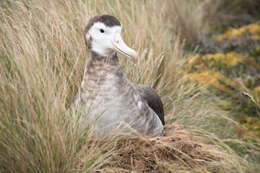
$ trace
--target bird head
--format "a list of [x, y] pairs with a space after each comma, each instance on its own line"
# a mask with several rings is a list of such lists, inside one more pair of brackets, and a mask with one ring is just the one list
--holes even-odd
[[110, 57], [116, 52], [117, 52], [127, 57], [131, 60], [135, 62], [135, 59], [137, 55], [137, 52], [128, 46], [126, 44], [123, 40], [121, 36], [122, 25], [121, 24], [118, 19], [112, 16], [108, 15], [101, 15], [103, 16], [98, 16], [91, 18], [85, 29], [85, 40], [87, 48], [99, 55], [103, 57]]

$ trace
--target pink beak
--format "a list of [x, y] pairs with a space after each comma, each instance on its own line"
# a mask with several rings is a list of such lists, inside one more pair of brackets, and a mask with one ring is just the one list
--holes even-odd
[[120, 33], [116, 33], [114, 37], [114, 40], [112, 41], [113, 49], [119, 53], [126, 56], [131, 60], [134, 62], [136, 61], [137, 53], [137, 52], [126, 45], [121, 36]]

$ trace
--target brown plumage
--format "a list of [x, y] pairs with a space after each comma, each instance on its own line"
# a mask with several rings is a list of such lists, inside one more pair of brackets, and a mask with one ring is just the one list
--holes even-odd
[[86, 67], [83, 80], [81, 86], [80, 91], [76, 97], [74, 103], [74, 107], [80, 112], [81, 116], [80, 122], [82, 126], [90, 125], [97, 134], [105, 134], [117, 126], [117, 132], [121, 133], [134, 133], [131, 129], [135, 130], [141, 134], [151, 136], [160, 136], [163, 132], [164, 117], [163, 106], [160, 98], [156, 92], [152, 88], [145, 86], [133, 84], [127, 79], [118, 61], [117, 52], [121, 53], [133, 60], [136, 55], [136, 52], [127, 46], [123, 41], [120, 35], [121, 29], [121, 24], [115, 17], [107, 15], [97, 16], [91, 19], [85, 29], [85, 40], [88, 54]]

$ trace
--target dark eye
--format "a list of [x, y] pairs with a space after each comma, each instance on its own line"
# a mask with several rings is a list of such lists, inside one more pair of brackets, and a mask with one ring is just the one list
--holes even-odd
[[104, 33], [104, 30], [102, 29], [99, 30], [101, 31], [99, 32]]

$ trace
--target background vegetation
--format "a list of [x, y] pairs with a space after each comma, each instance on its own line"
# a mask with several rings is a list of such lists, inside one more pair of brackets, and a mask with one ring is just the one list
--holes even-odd
[[[126, 0], [92, 1], [76, 0], [72, 1], [56, 0], [1, 0], [0, 5], [0, 149], [0, 172], [130, 172], [184, 172], [259, 172], [260, 151], [259, 140], [259, 112], [260, 108], [259, 79], [259, 7], [258, 0], [251, 0], [246, 3], [242, 0], [235, 0], [231, 2], [227, 0], [173, 0], [158, 1], [154, 0]], [[81, 82], [86, 56], [83, 34], [83, 28], [91, 17], [102, 14], [110, 14], [118, 17], [123, 24], [123, 36], [125, 41], [139, 52], [137, 66], [130, 63], [124, 57], [120, 57], [121, 63], [128, 77], [135, 82], [153, 86], [162, 97], [166, 111], [167, 135], [158, 139], [150, 139], [143, 137], [118, 137], [111, 134], [101, 139], [94, 139], [88, 129], [80, 130], [74, 114], [70, 110], [70, 106]]]

